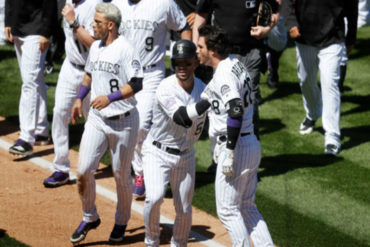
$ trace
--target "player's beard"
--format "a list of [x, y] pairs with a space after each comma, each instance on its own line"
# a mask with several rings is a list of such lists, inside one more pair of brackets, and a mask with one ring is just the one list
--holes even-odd
[[185, 82], [189, 80], [189, 79], [192, 75], [192, 73], [182, 72], [178, 71], [176, 74], [176, 76], [181, 82]]

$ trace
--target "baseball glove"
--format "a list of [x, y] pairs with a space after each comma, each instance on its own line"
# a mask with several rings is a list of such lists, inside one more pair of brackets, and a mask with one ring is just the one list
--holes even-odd
[[257, 17], [256, 25], [265, 26], [266, 26], [270, 25], [271, 21], [272, 13], [273, 13], [271, 5], [266, 1], [262, 0], [259, 5]]

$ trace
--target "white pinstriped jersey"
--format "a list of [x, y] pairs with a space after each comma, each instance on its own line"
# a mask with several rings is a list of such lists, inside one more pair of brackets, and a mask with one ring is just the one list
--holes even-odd
[[[80, 42], [73, 31], [73, 28], [71, 28], [64, 18], [63, 22], [64, 32], [66, 37], [65, 44], [65, 48], [66, 56], [69, 61], [74, 64], [81, 65], [85, 65], [87, 57], [88, 57], [89, 49], [83, 45], [81, 41]], [[79, 22], [81, 26], [89, 32], [92, 37], [93, 35], [93, 30], [92, 25], [94, 21], [95, 7], [97, 4], [103, 2], [100, 0], [81, 0], [80, 2], [74, 5], [75, 17]], [[72, 4], [72, 0], [67, 0], [66, 3]]]
[[193, 120], [193, 124], [190, 128], [186, 128], [177, 124], [173, 120], [173, 116], [180, 106], [185, 106], [200, 101], [200, 96], [206, 86], [201, 80], [195, 77], [194, 80], [194, 86], [191, 94], [185, 91], [179, 84], [175, 74], [164, 79], [160, 84], [157, 90], [155, 101], [153, 108], [153, 124], [149, 133], [152, 139], [172, 148], [180, 149], [182, 151], [192, 149], [194, 144], [198, 139], [202, 131], [205, 121], [205, 114], [201, 115], [197, 119]]
[[251, 79], [244, 64], [240, 62], [237, 58], [230, 56], [229, 57], [221, 61], [218, 65], [212, 79], [207, 86], [202, 94], [202, 98], [208, 100], [211, 104], [212, 111], [208, 114], [210, 118], [213, 118], [214, 126], [212, 126], [216, 133], [216, 135], [226, 135], [227, 125], [226, 126], [227, 114], [226, 103], [235, 98], [240, 98], [244, 107], [244, 113], [242, 122], [241, 133], [249, 132], [253, 132], [253, 125], [252, 121], [253, 117], [253, 107], [251, 97]]
[[[104, 46], [100, 40], [96, 41], [92, 44], [85, 68], [86, 72], [91, 74], [92, 78], [91, 93], [91, 99], [94, 99], [99, 96], [103, 95], [107, 95], [119, 89], [133, 77], [143, 77], [143, 72], [139, 57], [136, 50], [128, 40], [122, 36], [120, 36], [108, 46]], [[113, 116], [120, 115], [132, 110], [136, 104], [134, 97], [130, 97], [127, 99], [111, 102], [107, 107], [99, 111], [91, 108], [91, 110], [105, 118]]]
[[113, 0], [112, 3], [118, 6], [122, 14], [122, 22], [120, 28], [120, 33], [122, 34], [134, 44], [138, 49], [143, 66], [147, 66], [155, 64], [164, 63], [165, 48], [167, 31], [169, 29], [176, 31], [178, 31], [184, 28], [186, 24], [186, 18], [174, 0], [141, 0], [137, 3], [133, 4], [128, 0]]

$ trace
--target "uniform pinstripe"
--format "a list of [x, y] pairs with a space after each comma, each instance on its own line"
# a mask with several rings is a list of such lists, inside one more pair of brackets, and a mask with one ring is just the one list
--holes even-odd
[[[192, 126], [187, 129], [177, 124], [172, 120], [173, 114], [177, 111], [179, 107], [198, 102], [201, 94], [205, 86], [199, 79], [195, 78], [194, 86], [190, 95], [178, 84], [176, 75], [172, 75], [161, 82], [158, 88], [155, 102], [153, 110], [155, 117], [153, 120], [153, 125], [143, 145], [143, 164], [146, 192], [146, 197], [144, 209], [144, 216], [146, 233], [145, 234], [145, 244], [148, 246], [159, 246], [160, 227], [159, 229], [160, 205], [162, 204], [168, 183], [170, 183], [172, 191], [176, 213], [176, 217], [171, 242], [171, 246], [186, 246], [192, 222], [192, 209], [191, 205], [194, 191], [195, 173], [195, 159], [194, 144], [198, 139], [201, 133], [205, 120], [205, 114], [194, 120]], [[181, 150], [181, 154], [171, 154], [165, 151], [167, 147]], [[154, 140], [160, 142], [162, 146], [159, 148], [153, 145]]]
[[[340, 75], [340, 65], [345, 48], [343, 43], [328, 45], [330, 46], [321, 49], [296, 42], [298, 76], [302, 92], [303, 102], [306, 113], [306, 117], [312, 120], [317, 120], [322, 114], [323, 127], [325, 131], [325, 145], [333, 144], [340, 148], [340, 130], [339, 126], [340, 122], [340, 92], [338, 87], [338, 83]], [[321, 91], [317, 83], [317, 73], [319, 68], [322, 73], [320, 73]]]
[[178, 31], [185, 27], [186, 23], [186, 19], [182, 12], [175, 2], [171, 0], [159, 0], [155, 1], [145, 0], [141, 0], [137, 3], [132, 3], [128, 0], [113, 0], [112, 3], [117, 5], [120, 9], [122, 14], [122, 23], [120, 29], [120, 33], [133, 42], [139, 51], [144, 69], [144, 74], [143, 89], [135, 96], [138, 102], [137, 107], [140, 117], [140, 121], [139, 134], [132, 164], [135, 171], [136, 175], [142, 175], [141, 148], [143, 142], [150, 128], [153, 116], [152, 107], [155, 96], [155, 92], [159, 84], [165, 75], [165, 67], [164, 62], [166, 38], [168, 29]]
[[[79, 179], [79, 186], [83, 208], [83, 220], [87, 222], [92, 222], [99, 218], [95, 205], [95, 180], [93, 175], [103, 154], [109, 148], [111, 156], [113, 173], [115, 178], [118, 200], [115, 223], [121, 225], [126, 225], [130, 216], [132, 193], [131, 162], [134, 148], [137, 136], [138, 124], [138, 114], [135, 107], [136, 101], [133, 97], [127, 99], [115, 101], [100, 111], [90, 107], [89, 115], [82, 138], [80, 150], [78, 167]], [[108, 95], [113, 91], [118, 90], [133, 77], [142, 77], [142, 69], [139, 60], [138, 54], [130, 42], [126, 40], [123, 36], [120, 36], [107, 46], [102, 45], [100, 41], [96, 41], [92, 44], [85, 68], [86, 72], [91, 74], [92, 79], [91, 90], [91, 98], [94, 99], [98, 96], [103, 95]], [[123, 116], [117, 120], [107, 119], [114, 116]]]
[[[234, 173], [233, 177], [227, 177], [223, 174], [221, 165], [217, 166], [216, 178], [215, 182], [217, 213], [221, 221], [227, 230], [234, 246], [241, 246], [246, 247], [250, 246], [249, 239], [249, 234], [255, 246], [274, 246], [266, 224], [263, 218], [258, 211], [254, 200], [257, 187], [257, 172], [260, 162], [261, 157], [260, 144], [253, 132], [253, 104], [251, 104], [251, 80], [244, 65], [234, 57], [230, 56], [219, 63], [211, 81], [207, 86], [201, 97], [212, 103], [212, 110], [214, 114], [214, 121], [210, 122], [219, 135], [227, 135], [227, 112], [225, 104], [232, 99], [239, 98], [243, 100], [244, 112], [240, 133], [248, 133], [248, 135], [240, 136], [235, 148], [233, 165]], [[219, 150], [226, 150], [226, 142], [222, 142]], [[222, 164], [222, 158], [220, 154], [218, 163]]]
[[[77, 38], [69, 24], [68, 24], [64, 18], [64, 31], [66, 38], [65, 44], [66, 58], [63, 63], [58, 79], [55, 95], [55, 103], [53, 113], [52, 138], [53, 137], [55, 157], [53, 162], [55, 170], [68, 173], [70, 168], [70, 162], [68, 158], [69, 146], [69, 136], [68, 125], [70, 121], [71, 109], [78, 93], [84, 73], [83, 67], [85, 65], [88, 54], [88, 50]], [[95, 6], [102, 1], [99, 0], [87, 0], [75, 4], [74, 9], [76, 18], [83, 27], [93, 36], [92, 24], [94, 20]], [[86, 119], [89, 106], [90, 96], [84, 98], [84, 104], [83, 111]], [[72, 0], [67, 0], [66, 3], [72, 4]]]
[[[43, 70], [47, 50], [41, 52], [39, 48], [40, 44], [40, 35], [27, 35], [29, 36], [22, 37], [14, 36], [14, 45], [20, 70], [23, 84], [22, 85], [22, 91], [20, 99], [19, 108], [20, 130], [21, 130], [19, 138], [31, 144], [35, 141], [34, 136], [39, 135], [48, 136], [48, 129], [49, 123], [47, 119], [46, 87], [45, 84]], [[24, 56], [23, 51], [27, 51], [27, 56]]]

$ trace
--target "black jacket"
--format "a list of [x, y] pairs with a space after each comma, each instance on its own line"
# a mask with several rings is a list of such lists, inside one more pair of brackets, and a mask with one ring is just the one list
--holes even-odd
[[[283, 0], [283, 10], [282, 12], [285, 17], [287, 30], [295, 26], [299, 28], [301, 35], [296, 41], [300, 43], [310, 45], [321, 48], [336, 43], [344, 42], [348, 45], [354, 45], [356, 39], [358, 7], [358, 0]], [[344, 17], [347, 17], [348, 23], [348, 32], [345, 37]]]
[[11, 27], [11, 31], [12, 35], [22, 37], [30, 35], [41, 35], [45, 37], [50, 37], [54, 28], [56, 27], [57, 21], [57, 0], [6, 0], [5, 5], [5, 27]]
[[[237, 45], [243, 47], [254, 48], [263, 46], [263, 40], [258, 40], [250, 35], [251, 27], [256, 25], [257, 15], [259, 3], [262, 0], [199, 0], [196, 9], [196, 13], [207, 13], [210, 15], [214, 14], [213, 24], [222, 28], [227, 31], [230, 45]], [[270, 3], [273, 9], [273, 13], [277, 11], [278, 7], [276, 0], [265, 0]]]

